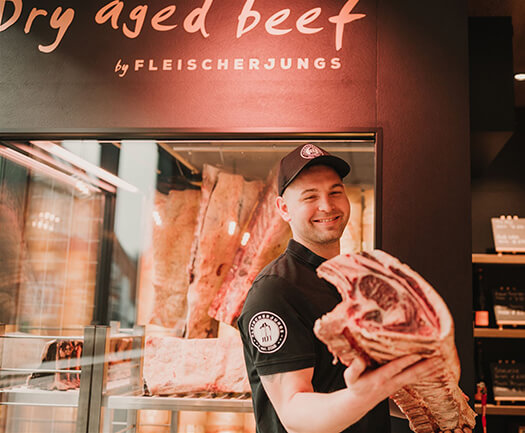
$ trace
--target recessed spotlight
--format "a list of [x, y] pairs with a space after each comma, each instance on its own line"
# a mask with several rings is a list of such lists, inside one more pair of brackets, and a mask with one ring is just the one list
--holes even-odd
[[525, 81], [525, 73], [518, 73], [514, 75], [515, 80], [520, 81]]

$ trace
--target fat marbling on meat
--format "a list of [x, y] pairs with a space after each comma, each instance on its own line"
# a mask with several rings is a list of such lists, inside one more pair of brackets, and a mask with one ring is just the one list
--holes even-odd
[[426, 357], [439, 356], [443, 361], [443, 369], [434, 376], [421, 382], [401, 389], [392, 398], [409, 419], [411, 429], [417, 433], [454, 432], [470, 432], [475, 424], [475, 414], [467, 403], [459, 387], [460, 367], [454, 342], [454, 329], [452, 317], [444, 301], [428, 282], [409, 267], [383, 251], [375, 251], [340, 255], [325, 262], [317, 269], [318, 275], [333, 284], [341, 295], [343, 301], [331, 311], [315, 322], [314, 333], [344, 365], [350, 365], [355, 357], [361, 356], [372, 368], [407, 354], [420, 354]]

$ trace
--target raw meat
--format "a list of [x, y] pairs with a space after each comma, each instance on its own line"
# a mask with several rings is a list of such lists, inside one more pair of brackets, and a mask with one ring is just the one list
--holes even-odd
[[49, 390], [66, 390], [79, 388], [80, 384], [81, 354], [82, 356], [83, 342], [80, 340], [51, 340], [44, 348], [42, 355], [42, 363], [39, 369], [56, 370], [79, 370], [79, 373], [43, 373], [37, 372], [33, 373], [28, 377], [27, 382], [28, 386]]
[[154, 302], [151, 316], [148, 323], [173, 329], [176, 335], [182, 336], [185, 325], [187, 310], [186, 298], [189, 284], [189, 277], [187, 269], [190, 258], [188, 252], [192, 245], [197, 216], [199, 208], [200, 190], [171, 190], [168, 195], [157, 193], [155, 197], [155, 222], [153, 226], [153, 282]]
[[237, 251], [232, 265], [222, 285], [209, 309], [209, 315], [220, 321], [234, 325], [242, 309], [245, 299], [253, 281], [262, 268], [284, 251], [291, 234], [289, 226], [278, 214], [275, 202], [277, 195], [276, 179], [274, 175], [270, 175], [261, 200], [257, 206], [245, 231], [249, 237], [247, 241]]
[[193, 339], [185, 339], [174, 337], [158, 337], [148, 336], [145, 343], [143, 375], [149, 392], [153, 395], [169, 395], [195, 393], [249, 393], [250, 389], [243, 359], [242, 343], [240, 337]]
[[356, 252], [361, 251], [362, 237], [362, 213], [363, 209], [362, 202], [362, 194], [360, 186], [345, 186], [345, 191], [350, 203], [350, 218], [340, 240], [340, 248], [341, 254], [353, 253]]
[[199, 211], [194, 243], [190, 261], [190, 285], [188, 289], [188, 308], [186, 338], [204, 338], [213, 335], [215, 330], [213, 320], [208, 314], [208, 310], [228, 271], [233, 261], [235, 252], [240, 243], [242, 234], [262, 190], [262, 181], [246, 181], [242, 176], [220, 171], [206, 164], [203, 174], [202, 198]]
[[443, 361], [443, 371], [431, 378], [414, 385], [405, 387], [391, 397], [409, 419], [411, 429], [417, 433], [426, 433], [450, 431], [467, 432], [475, 426], [475, 415], [468, 405], [458, 385], [460, 369], [454, 342], [453, 320], [445, 303], [433, 288], [418, 274], [395, 258], [382, 251], [367, 252], [337, 256], [323, 263], [317, 270], [318, 275], [333, 284], [342, 295], [342, 302], [315, 323], [314, 332], [342, 362], [348, 366], [356, 356], [361, 356], [373, 367], [405, 355], [417, 353], [427, 357], [440, 356]]
[[362, 223], [362, 251], [372, 251], [374, 248], [374, 225], [375, 207], [374, 188], [365, 188], [363, 192], [363, 200]]
[[133, 337], [127, 337], [120, 335], [112, 335], [109, 342], [108, 365], [107, 376], [108, 388], [111, 382], [118, 381], [129, 381], [132, 375]]
[[190, 282], [194, 280], [194, 275], [193, 271], [197, 257], [200, 241], [199, 237], [202, 231], [206, 214], [210, 200], [211, 194], [217, 182], [218, 176], [220, 170], [216, 167], [206, 164], [203, 167], [201, 191], [201, 197], [199, 205], [199, 209], [194, 232], [193, 241], [190, 253], [190, 261], [188, 267], [188, 271], [190, 275]]

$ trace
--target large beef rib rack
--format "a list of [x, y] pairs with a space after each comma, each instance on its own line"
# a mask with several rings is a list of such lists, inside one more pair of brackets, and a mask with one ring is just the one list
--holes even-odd
[[403, 388], [391, 397], [408, 418], [412, 430], [417, 433], [454, 432], [471, 432], [475, 424], [475, 416], [458, 385], [460, 374], [460, 367], [454, 342], [454, 327], [451, 315], [444, 301], [428, 282], [408, 266], [383, 251], [375, 251], [340, 255], [328, 260], [317, 268], [318, 275], [333, 284], [341, 295], [343, 301], [331, 311], [315, 322], [314, 333], [344, 365], [349, 365], [359, 355], [371, 366], [377, 366], [407, 354], [420, 354], [426, 357], [437, 356], [443, 358], [443, 369], [436, 376]]

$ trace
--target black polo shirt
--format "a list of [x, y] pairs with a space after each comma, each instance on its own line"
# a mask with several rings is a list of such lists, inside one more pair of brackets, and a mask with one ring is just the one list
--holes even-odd
[[[285, 253], [265, 267], [256, 278], [249, 292], [238, 322], [244, 346], [244, 353], [251, 389], [257, 428], [257, 433], [271, 433], [286, 432], [270, 402], [260, 381], [260, 376], [297, 370], [314, 367], [312, 383], [315, 392], [328, 393], [345, 387], [343, 373], [346, 367], [340, 363], [333, 365], [333, 357], [325, 346], [313, 333], [314, 322], [321, 316], [330, 311], [342, 300], [334, 286], [317, 276], [315, 270], [325, 260], [294, 240], [290, 240], [288, 247]], [[357, 423], [348, 428], [343, 432], [362, 433], [390, 433], [390, 422], [388, 410], [388, 402], [384, 401]]]

